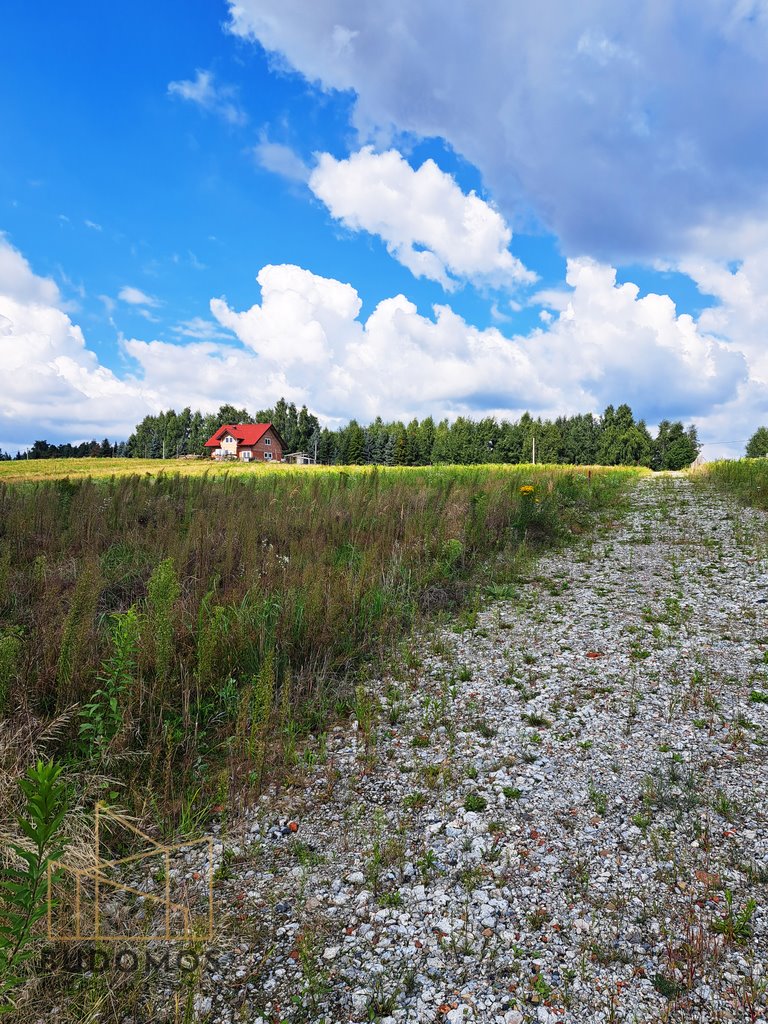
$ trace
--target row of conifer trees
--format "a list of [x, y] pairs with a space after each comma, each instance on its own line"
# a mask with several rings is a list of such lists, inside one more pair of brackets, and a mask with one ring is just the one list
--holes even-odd
[[170, 410], [143, 418], [126, 442], [110, 442], [108, 438], [74, 445], [36, 441], [28, 451], [18, 453], [17, 458], [106, 457], [165, 458], [205, 454], [204, 444], [223, 423], [273, 422], [288, 451], [306, 451], [324, 465], [357, 464], [405, 465], [506, 463], [515, 464], [530, 462], [570, 464], [637, 465], [660, 469], [680, 469], [693, 463], [700, 449], [695, 426], [663, 420], [653, 436], [642, 419], [636, 420], [629, 405], [607, 406], [602, 416], [584, 414], [545, 419], [525, 413], [516, 421], [485, 417], [477, 420], [462, 416], [454, 420], [414, 419], [407, 423], [377, 419], [365, 426], [354, 420], [336, 429], [321, 426], [316, 415], [281, 398], [274, 407], [253, 412], [225, 404], [215, 413], [206, 414], [186, 408], [179, 413]]
[[129, 438], [124, 453], [134, 457], [158, 458], [201, 453], [206, 440], [224, 423], [272, 422], [284, 441], [286, 451], [307, 451], [323, 464], [427, 465], [445, 463], [463, 464], [536, 462], [571, 464], [638, 465], [661, 469], [680, 469], [694, 461], [700, 448], [695, 426], [685, 428], [682, 422], [661, 421], [654, 437], [642, 420], [636, 420], [629, 405], [608, 406], [601, 417], [587, 414], [544, 419], [525, 413], [516, 422], [488, 417], [476, 420], [464, 417], [436, 422], [432, 417], [408, 422], [376, 420], [365, 426], [354, 420], [334, 430], [321, 427], [316, 415], [282, 399], [274, 407], [253, 413], [225, 405], [215, 414], [192, 413], [190, 409], [146, 417]]

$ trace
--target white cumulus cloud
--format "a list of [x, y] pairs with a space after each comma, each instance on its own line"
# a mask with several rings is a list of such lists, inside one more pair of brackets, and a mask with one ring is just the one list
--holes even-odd
[[[358, 418], [497, 414], [514, 417], [526, 409], [551, 414], [602, 409], [610, 402], [628, 401], [652, 422], [664, 416], [700, 420], [708, 431], [719, 431], [730, 409], [743, 433], [765, 406], [766, 382], [750, 373], [736, 336], [721, 337], [686, 314], [679, 315], [668, 296], [641, 295], [633, 284], [617, 285], [613, 268], [588, 259], [569, 260], [566, 285], [548, 323], [522, 336], [471, 325], [447, 305], [437, 305], [427, 317], [403, 294], [381, 300], [366, 319], [361, 317], [361, 299], [353, 286], [292, 265], [266, 266], [259, 272], [260, 301], [241, 311], [219, 297], [210, 301], [214, 322], [198, 318], [177, 326], [183, 341], [127, 339], [121, 345], [133, 368], [120, 375], [103, 366], [62, 304], [56, 283], [35, 274], [21, 254], [3, 239], [0, 249], [0, 448], [29, 443], [36, 438], [125, 437], [146, 413], [189, 405], [208, 411], [227, 401], [256, 410], [283, 396], [308, 405], [330, 422]], [[749, 288], [723, 279], [723, 295], [731, 288], [733, 309], [745, 307]], [[739, 324], [717, 323], [718, 335]]]
[[356, 318], [362, 305], [358, 295], [351, 285], [318, 276], [296, 265], [265, 266], [256, 278], [262, 290], [262, 305], [255, 304], [245, 312], [235, 312], [221, 299], [211, 300], [211, 311], [217, 320], [232, 331], [267, 363], [274, 363], [285, 369], [296, 367], [300, 372], [316, 366], [333, 364], [349, 339], [360, 328]]
[[4, 234], [0, 232], [0, 293], [13, 298], [16, 302], [43, 305], [54, 305], [60, 302], [61, 298], [58, 287], [52, 279], [39, 277], [33, 273], [27, 261], [8, 241]]
[[61, 296], [54, 282], [34, 274], [24, 256], [0, 237], [0, 443], [4, 447], [46, 437], [50, 438], [66, 436], [72, 439], [105, 435], [125, 436], [139, 415], [150, 409], [139, 384], [122, 380], [100, 364], [96, 355], [87, 349], [82, 331], [62, 308]]
[[328, 208], [333, 217], [352, 230], [363, 230], [381, 237], [390, 253], [417, 277], [424, 277], [440, 282], [447, 290], [456, 287], [458, 281], [469, 279], [498, 286], [533, 282], [535, 278], [509, 250], [512, 232], [499, 212], [474, 193], [464, 194], [452, 176], [442, 171], [432, 159], [427, 160], [415, 171], [395, 149], [378, 154], [369, 146], [345, 159], [339, 160], [323, 152], [309, 178], [309, 188]]
[[744, 356], [701, 330], [689, 315], [678, 315], [669, 296], [641, 296], [633, 284], [616, 285], [615, 270], [585, 258], [568, 262], [568, 300], [553, 322], [524, 336], [508, 337], [495, 328], [477, 329], [446, 306], [435, 306], [434, 318], [421, 316], [413, 303], [402, 295], [381, 301], [365, 322], [359, 319], [361, 300], [352, 287], [294, 266], [265, 266], [258, 276], [263, 300], [240, 313], [219, 298], [211, 301], [212, 314], [253, 351], [267, 374], [281, 375], [315, 397], [316, 408], [330, 416], [359, 416], [496, 412], [511, 415], [531, 407], [553, 412], [599, 410], [610, 402], [628, 401], [650, 418], [695, 415], [712, 403], [731, 399], [748, 375]]

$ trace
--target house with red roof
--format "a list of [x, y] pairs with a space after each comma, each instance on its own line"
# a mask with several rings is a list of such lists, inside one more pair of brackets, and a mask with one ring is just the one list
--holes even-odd
[[226, 424], [219, 428], [205, 444], [214, 460], [235, 459], [247, 462], [253, 461], [262, 462], [282, 462], [284, 445], [280, 436], [271, 423], [261, 424], [240, 424], [234, 425]]

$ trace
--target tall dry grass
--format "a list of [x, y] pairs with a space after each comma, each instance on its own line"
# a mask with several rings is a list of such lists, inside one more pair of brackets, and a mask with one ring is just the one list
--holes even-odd
[[763, 509], [768, 509], [768, 459], [756, 459], [722, 460], [706, 463], [690, 472], [691, 479], [697, 484], [713, 486], [728, 493], [744, 504]]
[[190, 815], [189, 779], [195, 780], [197, 803], [226, 804], [233, 779], [254, 791], [264, 782], [276, 743], [323, 730], [330, 714], [342, 713], [353, 699], [355, 676], [386, 654], [423, 614], [458, 606], [479, 575], [492, 573], [494, 583], [511, 573], [520, 550], [560, 542], [619, 505], [634, 471], [570, 469], [496, 466], [393, 469], [311, 469], [148, 476], [137, 475], [0, 484], [0, 713], [11, 736], [17, 718], [44, 723], [70, 713], [71, 725], [59, 734], [55, 750], [78, 770], [88, 770], [120, 791], [122, 803], [177, 823]]

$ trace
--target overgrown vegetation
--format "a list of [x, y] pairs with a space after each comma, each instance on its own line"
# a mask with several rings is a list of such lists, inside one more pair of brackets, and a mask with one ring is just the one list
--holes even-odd
[[24, 799], [24, 809], [16, 818], [16, 825], [26, 843], [11, 843], [9, 851], [16, 860], [0, 870], [0, 1016], [15, 1010], [14, 993], [24, 981], [25, 965], [35, 954], [36, 925], [49, 911], [48, 892], [49, 870], [51, 881], [55, 881], [60, 873], [52, 867], [64, 852], [58, 834], [67, 806], [66, 786], [60, 780], [62, 768], [53, 762], [39, 761], [27, 769], [26, 776], [17, 782]]
[[550, 468], [442, 468], [436, 469], [275, 471], [72, 480], [0, 487], [0, 714], [47, 720], [78, 707], [58, 742], [58, 754], [116, 782], [122, 804], [176, 826], [190, 811], [189, 778], [195, 779], [195, 814], [227, 803], [236, 781], [240, 791], [256, 792], [275, 764], [293, 761], [302, 734], [321, 734], [329, 717], [357, 706], [355, 683], [364, 666], [388, 653], [421, 616], [457, 606], [477, 584], [512, 579], [520, 553], [560, 541], [587, 528], [619, 503], [632, 471], [569, 471]]
[[721, 460], [704, 464], [692, 474], [692, 479], [701, 486], [710, 485], [728, 493], [743, 504], [763, 509], [768, 509], [768, 459], [760, 458], [747, 458], [739, 460]]

